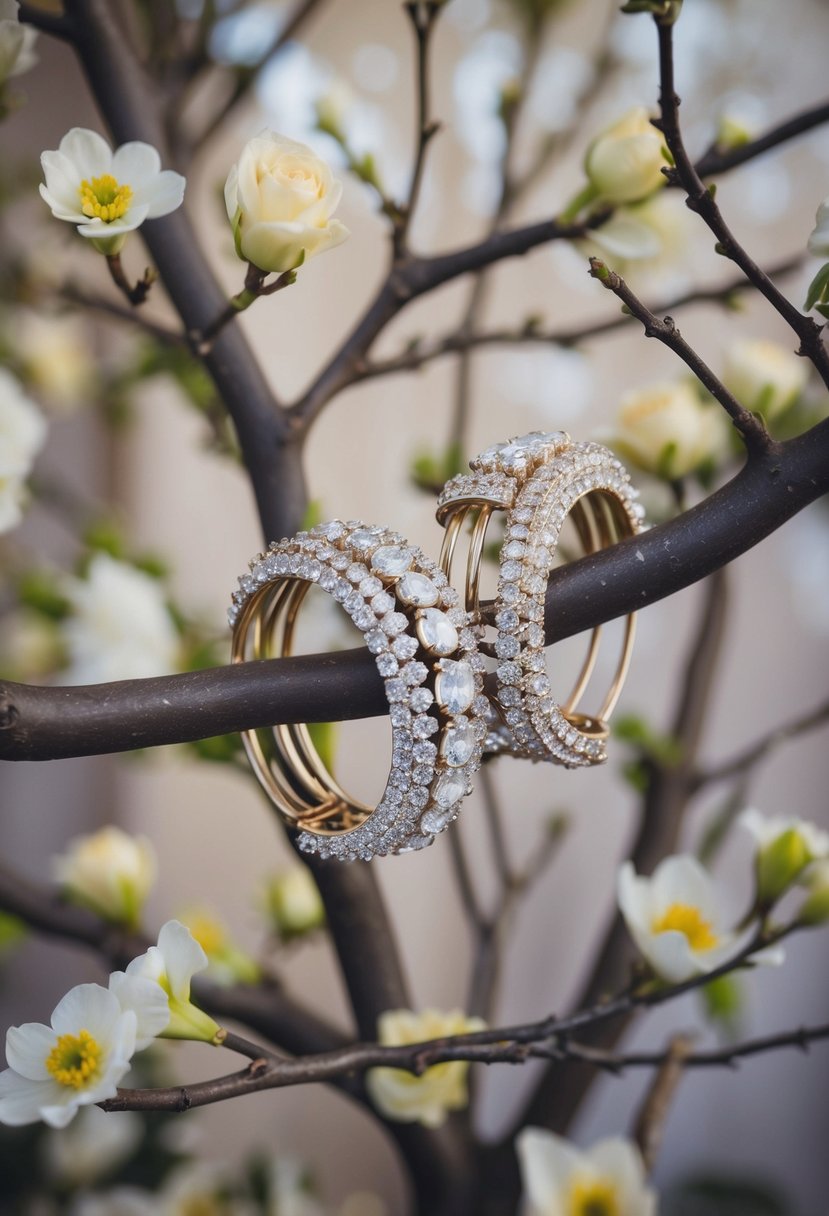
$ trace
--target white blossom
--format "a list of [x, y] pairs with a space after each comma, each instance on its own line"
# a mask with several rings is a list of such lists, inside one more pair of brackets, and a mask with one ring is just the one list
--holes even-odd
[[166, 605], [163, 586], [158, 580], [128, 564], [114, 559], [104, 552], [91, 559], [86, 579], [71, 581], [65, 590], [75, 612], [62, 625], [71, 665], [64, 678], [67, 683], [97, 683], [167, 674], [176, 668], [180, 641]]
[[8, 79], [19, 75], [31, 69], [38, 60], [34, 48], [37, 35], [32, 26], [23, 24], [19, 21], [19, 3], [15, 0], [0, 0], [0, 87]]
[[267, 911], [278, 936], [288, 939], [307, 933], [322, 926], [325, 922], [325, 910], [317, 885], [308, 869], [303, 866], [296, 866], [275, 875], [268, 880], [265, 897]]
[[829, 257], [829, 196], [819, 206], [817, 210], [815, 227], [809, 237], [807, 244], [808, 250], [813, 256], [824, 259]]
[[[464, 1061], [451, 1061], [431, 1066], [420, 1076], [395, 1068], [373, 1068], [367, 1074], [366, 1085], [373, 1102], [380, 1112], [388, 1118], [399, 1122], [418, 1122], [427, 1127], [439, 1127], [445, 1122], [448, 1112], [464, 1108], [468, 1102], [467, 1079], [469, 1064]], [[420, 1013], [403, 1009], [383, 1013], [378, 1020], [378, 1040], [383, 1045], [402, 1045], [482, 1030], [486, 1024], [478, 1017], [469, 1017], [457, 1010], [446, 1013], [429, 1008]]]
[[126, 236], [147, 220], [165, 216], [179, 207], [184, 199], [185, 179], [173, 170], [162, 170], [159, 153], [151, 145], [138, 141], [126, 143], [114, 151], [100, 135], [85, 128], [73, 128], [62, 138], [58, 150], [42, 152], [41, 162], [46, 182], [40, 185], [40, 193], [56, 218], [75, 224], [81, 235], [97, 242], [102, 252], [116, 253]]
[[747, 339], [736, 342], [726, 352], [722, 380], [741, 404], [750, 411], [760, 411], [769, 421], [777, 418], [795, 402], [805, 387], [809, 374], [807, 361], [781, 345], [772, 341]]
[[761, 904], [769, 905], [777, 901], [804, 873], [811, 863], [829, 860], [829, 835], [810, 822], [796, 817], [765, 816], [756, 808], [749, 808], [740, 814], [738, 822], [754, 839], [756, 846], [755, 866], [758, 898]]
[[682, 380], [654, 384], [627, 393], [621, 398], [614, 430], [614, 443], [624, 455], [646, 471], [673, 479], [687, 475], [706, 463], [718, 463], [727, 455], [729, 448], [729, 424], [721, 408], [714, 403], [702, 402], [690, 384]]
[[212, 1018], [194, 1005], [190, 999], [190, 986], [193, 975], [206, 969], [209, 961], [202, 947], [196, 942], [188, 928], [176, 920], [170, 920], [160, 929], [157, 946], [151, 946], [146, 953], [131, 961], [125, 972], [115, 972], [110, 978], [110, 987], [125, 1004], [131, 1002], [134, 980], [150, 980], [166, 994], [169, 1010], [169, 1020], [160, 1033], [162, 1037], [188, 1039], [219, 1043], [223, 1035], [219, 1026]]
[[130, 1111], [108, 1114], [94, 1106], [83, 1108], [69, 1128], [49, 1132], [44, 1141], [43, 1150], [44, 1161], [50, 1176], [63, 1186], [74, 1187], [87, 1186], [112, 1173], [135, 1152], [143, 1136], [143, 1123], [138, 1115]]
[[26, 495], [25, 481], [31, 471], [34, 461], [46, 438], [47, 424], [40, 410], [26, 395], [17, 379], [5, 368], [0, 367], [0, 533], [10, 530], [20, 522]]
[[89, 907], [107, 920], [137, 928], [144, 903], [156, 877], [156, 856], [151, 842], [145, 837], [133, 837], [116, 826], [107, 826], [95, 833], [73, 839], [66, 853], [54, 859], [54, 871], [56, 879], [70, 898]]
[[53, 1127], [60, 1128], [68, 1124], [81, 1106], [99, 1102], [115, 1095], [118, 1083], [128, 1070], [135, 1047], [137, 1015], [131, 1010], [124, 1011], [113, 994], [97, 984], [83, 984], [72, 989], [63, 997], [52, 1014], [50, 1027], [33, 1022], [9, 1029], [6, 1038], [6, 1056], [9, 1067], [0, 1074], [0, 1122], [14, 1127], [42, 1120]]
[[664, 139], [651, 123], [645, 107], [634, 107], [595, 138], [588, 149], [585, 161], [585, 170], [596, 197], [606, 202], [620, 204], [636, 202], [645, 198], [665, 184], [665, 178], [661, 170], [666, 164], [663, 153]]
[[344, 241], [349, 234], [344, 225], [332, 217], [340, 201], [343, 186], [334, 177], [328, 165], [306, 146], [269, 130], [247, 142], [237, 163], [231, 169], [225, 185], [225, 203], [239, 256], [265, 272], [282, 272], [295, 268], [305, 260]]
[[578, 1149], [566, 1139], [540, 1128], [527, 1127], [515, 1138], [523, 1187], [524, 1206], [522, 1211], [528, 1216], [657, 1216], [657, 1195], [647, 1185], [645, 1169], [639, 1150], [631, 1141], [619, 1137], [602, 1140], [586, 1151]]
[[18, 309], [14, 318], [14, 332], [15, 350], [30, 386], [53, 412], [66, 413], [86, 404], [95, 387], [96, 369], [89, 347], [86, 326], [76, 316], [35, 312], [29, 309]]

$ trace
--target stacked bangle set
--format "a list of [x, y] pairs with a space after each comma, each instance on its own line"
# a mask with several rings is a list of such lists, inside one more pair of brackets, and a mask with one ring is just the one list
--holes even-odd
[[[641, 530], [643, 513], [625, 468], [609, 450], [595, 443], [574, 443], [565, 432], [532, 433], [488, 449], [469, 463], [471, 471], [449, 481], [438, 499], [437, 520], [446, 529], [439, 564], [392, 530], [355, 521], [325, 523], [270, 545], [241, 578], [229, 612], [233, 662], [291, 655], [301, 603], [314, 584], [332, 596], [362, 633], [384, 680], [392, 729], [392, 764], [383, 797], [374, 807], [345, 792], [320, 756], [305, 724], [280, 725], [242, 732], [243, 743], [255, 775], [283, 819], [298, 832], [299, 849], [348, 861], [427, 847], [457, 815], [485, 753], [501, 752], [576, 768], [604, 761], [609, 719], [625, 678], [633, 645], [634, 617], [626, 620], [620, 660], [601, 706], [591, 714], [579, 707], [599, 653], [600, 627], [594, 630], [576, 684], [564, 701], [554, 698], [545, 665], [544, 624], [546, 583], [559, 555], [561, 526], [570, 518], [582, 554], [592, 553]], [[496, 511], [504, 515], [504, 539], [499, 552], [499, 580], [493, 611], [498, 636], [488, 643], [479, 600], [482, 562], [488, 527]], [[461, 541], [467, 546], [462, 597], [450, 581]], [[497, 661], [492, 695], [484, 693], [485, 655], [493, 651]]]

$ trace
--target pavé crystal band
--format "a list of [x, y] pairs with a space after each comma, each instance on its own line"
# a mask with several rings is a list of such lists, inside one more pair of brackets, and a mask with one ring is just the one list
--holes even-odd
[[620, 693], [630, 659], [634, 630], [634, 616], [627, 617], [621, 657], [609, 689], [597, 714], [587, 715], [577, 709], [596, 663], [601, 629], [594, 629], [585, 661], [570, 696], [562, 703], [554, 701], [545, 667], [543, 627], [547, 581], [554, 566], [561, 528], [569, 514], [584, 553], [593, 552], [639, 530], [643, 513], [624, 467], [609, 450], [595, 443], [573, 443], [565, 432], [533, 433], [490, 448], [470, 463], [473, 473], [452, 479], [439, 497], [437, 519], [447, 528], [440, 564], [449, 577], [458, 539], [469, 517], [475, 515], [468, 552], [465, 584], [466, 606], [474, 620], [479, 620], [480, 566], [489, 519], [497, 508], [507, 512], [504, 543], [501, 548], [498, 590], [495, 602], [497, 704], [502, 720], [493, 726], [486, 746], [488, 751], [507, 751], [534, 759], [549, 759], [570, 767], [601, 763], [606, 757], [607, 722]]
[[392, 767], [383, 797], [375, 809], [348, 796], [324, 765], [304, 724], [278, 725], [241, 734], [254, 773], [285, 820], [299, 831], [298, 845], [303, 851], [350, 860], [423, 848], [456, 817], [480, 761], [486, 730], [487, 698], [482, 694], [484, 662], [457, 595], [437, 565], [396, 533], [356, 521], [333, 521], [279, 542], [251, 562], [249, 573], [241, 577], [229, 614], [233, 661], [290, 655], [298, 612], [310, 587], [315, 584], [334, 597], [362, 633], [384, 679], [392, 727]]

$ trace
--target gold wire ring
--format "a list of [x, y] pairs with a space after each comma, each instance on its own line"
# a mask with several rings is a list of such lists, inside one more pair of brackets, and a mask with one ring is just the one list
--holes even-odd
[[332, 595], [363, 634], [384, 679], [392, 726], [393, 764], [381, 802], [374, 808], [348, 795], [324, 764], [305, 724], [281, 724], [242, 732], [243, 743], [254, 774], [285, 822], [298, 831], [298, 846], [302, 851], [349, 860], [410, 851], [426, 846], [456, 817], [481, 758], [489, 706], [482, 690], [485, 665], [457, 595], [439, 567], [397, 533], [357, 521], [333, 521], [274, 544], [250, 563], [249, 573], [241, 577], [229, 612], [233, 662], [291, 655], [299, 611], [313, 584]]
[[640, 530], [643, 513], [624, 467], [608, 449], [594, 443], [573, 443], [564, 432], [533, 434], [493, 447], [470, 463], [474, 473], [451, 480], [440, 495], [437, 518], [446, 528], [440, 566], [450, 578], [458, 537], [473, 516], [465, 584], [466, 608], [474, 621], [480, 621], [479, 589], [481, 560], [489, 519], [498, 508], [507, 513], [504, 543], [499, 553], [500, 575], [494, 617], [499, 633], [493, 650], [498, 659], [495, 702], [501, 719], [487, 740], [486, 751], [503, 751], [537, 760], [545, 758], [572, 768], [605, 761], [608, 721], [619, 696], [629, 666], [635, 630], [635, 615], [627, 617], [621, 655], [609, 689], [597, 713], [588, 715], [578, 708], [598, 658], [601, 627], [592, 630], [587, 655], [571, 692], [560, 704], [553, 699], [544, 661], [544, 621], [546, 585], [554, 564], [562, 524], [570, 516], [584, 554], [590, 554]]

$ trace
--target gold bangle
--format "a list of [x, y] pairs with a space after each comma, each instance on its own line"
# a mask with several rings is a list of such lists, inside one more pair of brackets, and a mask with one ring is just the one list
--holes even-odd
[[250, 563], [250, 572], [241, 578], [229, 613], [233, 662], [291, 655], [298, 612], [310, 587], [315, 584], [334, 597], [364, 636], [385, 682], [392, 726], [393, 761], [387, 785], [378, 807], [371, 807], [347, 794], [320, 758], [305, 724], [277, 725], [241, 733], [253, 772], [286, 823], [299, 830], [298, 845], [303, 851], [348, 860], [409, 851], [427, 846], [457, 815], [481, 759], [489, 704], [482, 691], [484, 662], [457, 595], [438, 566], [398, 534], [357, 521], [333, 521], [276, 543]]
[[505, 751], [535, 760], [548, 759], [572, 768], [605, 761], [609, 718], [618, 699], [629, 666], [635, 627], [634, 614], [627, 618], [621, 656], [608, 691], [595, 715], [579, 711], [580, 702], [596, 663], [602, 627], [593, 629], [587, 655], [572, 691], [561, 704], [553, 700], [544, 660], [544, 628], [545, 594], [564, 520], [570, 515], [585, 555], [639, 532], [643, 513], [625, 469], [611, 451], [595, 443], [573, 443], [565, 432], [533, 433], [490, 448], [470, 463], [473, 472], [450, 480], [439, 498], [437, 518], [447, 528], [440, 563], [450, 578], [454, 553], [465, 524], [474, 516], [467, 558], [465, 586], [466, 607], [474, 621], [480, 622], [479, 588], [481, 559], [490, 518], [496, 509], [506, 511], [505, 539], [500, 551], [499, 583], [494, 608], [498, 635], [493, 649], [498, 660], [495, 701], [501, 720], [487, 739], [486, 751]]

